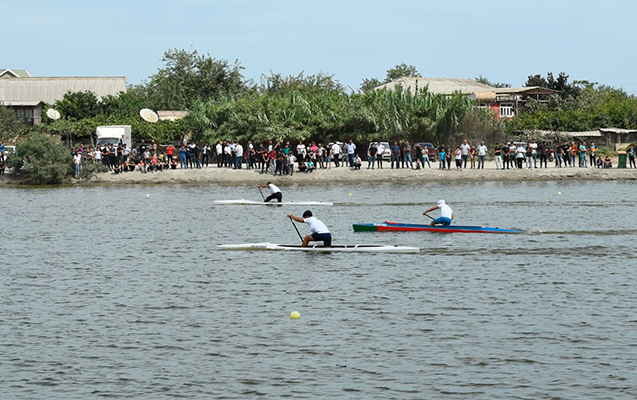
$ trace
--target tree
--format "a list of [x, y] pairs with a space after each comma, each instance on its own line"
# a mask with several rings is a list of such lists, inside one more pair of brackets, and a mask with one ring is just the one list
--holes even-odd
[[68, 91], [64, 96], [62, 100], [57, 100], [54, 104], [54, 108], [60, 112], [64, 118], [76, 121], [83, 119], [96, 117], [99, 111], [99, 107], [98, 100], [94, 92], [89, 91], [77, 92]]
[[209, 55], [199, 55], [196, 50], [191, 51], [172, 49], [165, 52], [161, 61], [165, 62], [165, 67], [158, 70], [158, 72], [150, 77], [150, 81], [141, 85], [139, 90], [145, 93], [149, 102], [148, 106], [154, 109], [173, 110], [189, 110], [195, 101], [206, 101], [210, 98], [218, 98], [224, 96], [234, 97], [243, 95], [248, 91], [248, 86], [241, 73], [242, 67], [237, 60], [232, 65], [226, 60], [216, 60]]
[[511, 87], [511, 84], [505, 83], [496, 82], [492, 82], [488, 79], [487, 78], [480, 75], [479, 77], [475, 78], [474, 77], [474, 81], [496, 88], [507, 88]]
[[16, 153], [10, 155], [7, 161], [7, 166], [14, 169], [15, 172], [21, 171], [29, 175], [31, 183], [39, 185], [56, 184], [63, 183], [65, 179], [71, 175], [72, 171], [72, 159], [70, 153], [64, 146], [60, 140], [41, 132], [34, 131], [27, 135], [20, 138], [16, 144]]
[[24, 121], [20, 118], [19, 118], [14, 110], [4, 106], [0, 106], [0, 140], [5, 140], [10, 137], [14, 137], [18, 135], [19, 131], [25, 126]]
[[556, 80], [551, 72], [548, 72], [546, 78], [539, 74], [528, 76], [527, 80], [524, 86], [526, 87], [535, 86], [552, 89], [560, 92], [560, 96], [564, 99], [568, 97], [576, 98], [580, 93], [580, 87], [574, 83], [568, 83], [569, 74], [568, 76], [563, 72], [561, 72]]
[[414, 65], [409, 65], [402, 63], [388, 70], [387, 70], [385, 79], [381, 82], [378, 78], [364, 78], [359, 89], [363, 92], [371, 90], [385, 83], [388, 83], [400, 78], [405, 77], [422, 77]]
[[375, 88], [383, 84], [383, 82], [382, 82], [376, 78], [364, 78], [362, 84], [361, 82], [360, 90], [364, 92], [366, 92]]
[[386, 76], [384, 83], [388, 83], [393, 81], [402, 77], [422, 77], [416, 69], [416, 67], [402, 63], [388, 70]]

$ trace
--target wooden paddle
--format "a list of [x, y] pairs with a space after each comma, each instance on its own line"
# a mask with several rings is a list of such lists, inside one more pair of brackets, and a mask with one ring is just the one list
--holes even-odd
[[264, 201], [265, 201], [265, 197], [264, 197], [260, 187], [258, 185], [257, 187], [258, 189]]

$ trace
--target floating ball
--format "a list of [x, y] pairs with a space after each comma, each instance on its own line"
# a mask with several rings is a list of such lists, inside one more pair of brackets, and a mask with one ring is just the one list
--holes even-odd
[[146, 194], [146, 197], [149, 198], [150, 196], [150, 194]]
[[558, 191], [558, 195], [561, 195], [563, 193], [559, 192]]
[[290, 314], [290, 318], [293, 319], [300, 319], [300, 315], [299, 312], [295, 311], [294, 311]]
[[352, 196], [352, 193], [350, 193], [347, 195]]

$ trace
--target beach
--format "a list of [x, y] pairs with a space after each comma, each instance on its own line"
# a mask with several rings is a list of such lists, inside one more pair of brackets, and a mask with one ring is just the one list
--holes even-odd
[[215, 165], [198, 169], [181, 169], [143, 173], [138, 171], [116, 174], [110, 172], [99, 174], [88, 183], [97, 184], [219, 184], [227, 185], [238, 184], [262, 184], [270, 180], [279, 185], [301, 184], [305, 185], [339, 183], [363, 183], [367, 182], [378, 184], [385, 182], [399, 183], [436, 182], [504, 181], [509, 182], [569, 180], [590, 180], [594, 181], [611, 180], [637, 180], [637, 169], [608, 169], [569, 167], [555, 168], [552, 164], [546, 169], [519, 169], [497, 170], [494, 161], [486, 161], [484, 169], [466, 169], [461, 171], [452, 166], [452, 170], [437, 170], [437, 163], [431, 163], [436, 168], [414, 169], [391, 169], [389, 163], [385, 163], [383, 169], [367, 169], [365, 161], [361, 170], [354, 170], [348, 167], [342, 167], [327, 169], [318, 169], [311, 173], [295, 172], [292, 176], [284, 175], [261, 174], [259, 169], [245, 169], [219, 168]]

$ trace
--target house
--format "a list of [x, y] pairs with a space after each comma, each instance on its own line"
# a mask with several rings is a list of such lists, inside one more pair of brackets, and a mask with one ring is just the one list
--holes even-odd
[[121, 92], [126, 92], [126, 77], [33, 77], [25, 70], [5, 69], [0, 71], [0, 104], [16, 110], [17, 115], [25, 120], [28, 125], [41, 124], [42, 112], [45, 104], [52, 104], [57, 100], [61, 100], [67, 92], [78, 92], [89, 91], [94, 93], [99, 98], [109, 95], [117, 95]]
[[534, 98], [541, 101], [545, 99], [546, 95], [560, 93], [557, 91], [541, 87], [497, 88], [468, 79], [460, 78], [434, 78], [412, 77], [403, 77], [394, 81], [378, 86], [376, 90], [386, 89], [393, 90], [397, 85], [414, 92], [425, 86], [430, 93], [439, 94], [450, 96], [456, 93], [466, 94], [476, 101], [476, 108], [489, 108], [494, 111], [496, 118], [512, 118], [529, 98]]

